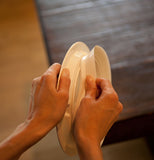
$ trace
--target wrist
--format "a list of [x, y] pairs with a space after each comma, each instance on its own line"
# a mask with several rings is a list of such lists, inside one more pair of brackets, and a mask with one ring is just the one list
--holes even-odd
[[84, 135], [80, 133], [81, 134], [77, 133], [79, 134], [75, 134], [75, 138], [78, 151], [79, 155], [81, 160], [95, 160], [95, 159], [99, 160], [103, 160], [102, 152], [100, 144], [96, 139], [96, 138], [91, 137], [87, 136]]
[[9, 160], [10, 159], [18, 159], [23, 152], [24, 152], [34, 144], [37, 142], [47, 134], [49, 130], [49, 128], [43, 128], [33, 120], [26, 120], [26, 121], [19, 125], [11, 135], [5, 140], [0, 144], [0, 157], [3, 159], [1, 160], [5, 159]]
[[[47, 133], [55, 127], [55, 123], [54, 120], [50, 119], [46, 119], [45, 115], [42, 116], [42, 115], [37, 114], [33, 114], [33, 116], [31, 117], [29, 117], [25, 120], [24, 125], [27, 127], [25, 128], [30, 128], [31, 131], [37, 135], [41, 137], [45, 136]], [[49, 115], [46, 115], [47, 116], [49, 117]]]
[[77, 147], [79, 155], [81, 160], [95, 160], [95, 159], [99, 160], [103, 160], [102, 150], [101, 149], [100, 144], [96, 143], [95, 141], [91, 141], [88, 139], [85, 141], [83, 141], [83, 140], [77, 143]]
[[97, 140], [96, 136], [93, 135], [95, 134], [82, 132], [84, 131], [78, 127], [79, 128], [74, 128], [74, 136], [76, 143], [78, 146], [82, 146], [82, 144], [91, 144], [91, 143], [97, 146], [100, 146], [100, 144], [99, 140]]
[[0, 148], [0, 156], [1, 158], [1, 154], [5, 156], [4, 159], [16, 159], [16, 157], [19, 158], [23, 152], [24, 152], [34, 144], [41, 138], [43, 134], [39, 132], [35, 131], [34, 132], [34, 127], [31, 126], [31, 123], [30, 125], [24, 122], [24, 123], [21, 124], [17, 126], [17, 127], [11, 135], [1, 143]]

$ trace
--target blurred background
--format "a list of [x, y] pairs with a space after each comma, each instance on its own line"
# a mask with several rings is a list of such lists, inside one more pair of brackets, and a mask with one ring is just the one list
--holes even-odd
[[[0, 5], [0, 76], [0, 134], [0, 141], [7, 137], [15, 128], [19, 124], [24, 121], [28, 110], [29, 101], [29, 97], [31, 86], [32, 79], [42, 74], [48, 67], [48, 58], [44, 43], [37, 12], [34, 0], [1, 0]], [[152, 160], [152, 153], [149, 147], [145, 138], [139, 138], [123, 142], [104, 146], [103, 149], [104, 160], [124, 160]], [[71, 158], [66, 155], [62, 152], [57, 140], [55, 130], [51, 132], [37, 144], [22, 155], [21, 160], [41, 160], [58, 159], [56, 160], [65, 159], [78, 159], [76, 158]]]

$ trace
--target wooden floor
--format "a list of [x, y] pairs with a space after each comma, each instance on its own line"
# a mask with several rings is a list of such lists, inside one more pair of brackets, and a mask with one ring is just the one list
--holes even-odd
[[[8, 0], [2, 0], [0, 7], [0, 76], [0, 111], [0, 141], [2, 140], [10, 134], [16, 126], [24, 120], [28, 109], [28, 103], [30, 90], [31, 86], [31, 82], [33, 78], [40, 75], [46, 70], [48, 66], [46, 54], [43, 43], [39, 25], [33, 1], [29, 0], [16, 0], [12, 1]], [[104, 155], [105, 160], [114, 160], [116, 159], [121, 160], [125, 159], [138, 160], [136, 159], [145, 160], [152, 160], [151, 154], [144, 139], [143, 138], [136, 140], [113, 145], [104, 147], [103, 149]], [[20, 160], [50, 160], [73, 159], [69, 158], [63, 154], [58, 144], [54, 129], [47, 137], [42, 140], [36, 145], [25, 153], [23, 155]]]
[[[41, 74], [45, 71], [48, 65], [46, 56], [43, 44], [40, 30], [35, 9], [34, 3], [30, 0], [16, 0], [12, 1], [8, 0], [2, 0], [0, 7], [0, 76], [0, 105], [1, 109], [0, 116], [0, 140], [9, 135], [16, 126], [23, 121], [26, 115], [28, 108], [28, 102], [32, 79]], [[28, 160], [32, 160], [32, 155], [30, 150], [28, 153], [26, 153], [23, 159]]]

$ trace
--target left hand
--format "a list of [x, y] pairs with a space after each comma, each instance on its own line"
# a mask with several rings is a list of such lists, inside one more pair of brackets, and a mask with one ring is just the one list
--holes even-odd
[[69, 94], [69, 90], [70, 82], [69, 73], [68, 69], [63, 69], [60, 80], [59, 84], [59, 88], [57, 90], [57, 78], [61, 67], [60, 64], [54, 64], [40, 77], [36, 78], [33, 80], [31, 97], [30, 102], [30, 107], [28, 115], [25, 121], [17, 127], [15, 131], [6, 139], [2, 142], [0, 144], [0, 154], [1, 160], [17, 160], [20, 156], [20, 155], [46, 135], [51, 129], [57, 125], [57, 124], [62, 118], [65, 112], [67, 106]]
[[69, 88], [70, 84], [69, 71], [68, 69], [63, 69], [60, 80], [59, 84], [59, 88], [57, 90], [57, 79], [60, 69], [60, 64], [55, 63], [40, 77], [34, 79], [32, 85], [32, 91], [31, 96], [29, 113], [27, 119], [27, 121], [33, 122], [43, 131], [47, 132], [57, 125], [57, 124], [62, 118], [65, 112], [67, 106], [69, 94]]

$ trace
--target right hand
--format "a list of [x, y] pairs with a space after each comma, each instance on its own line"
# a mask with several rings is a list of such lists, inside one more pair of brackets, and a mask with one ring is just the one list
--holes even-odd
[[120, 112], [122, 111], [123, 107], [121, 103], [119, 101], [117, 93], [116, 93], [111, 84], [108, 80], [102, 79], [96, 79], [96, 82], [93, 77], [87, 75], [86, 79], [85, 92], [86, 90], [85, 96], [82, 100], [80, 105], [77, 111], [75, 120], [74, 125], [74, 136], [78, 147], [84, 143], [100, 145], [101, 140], [105, 137], [107, 133], [113, 124], [117, 119]]

